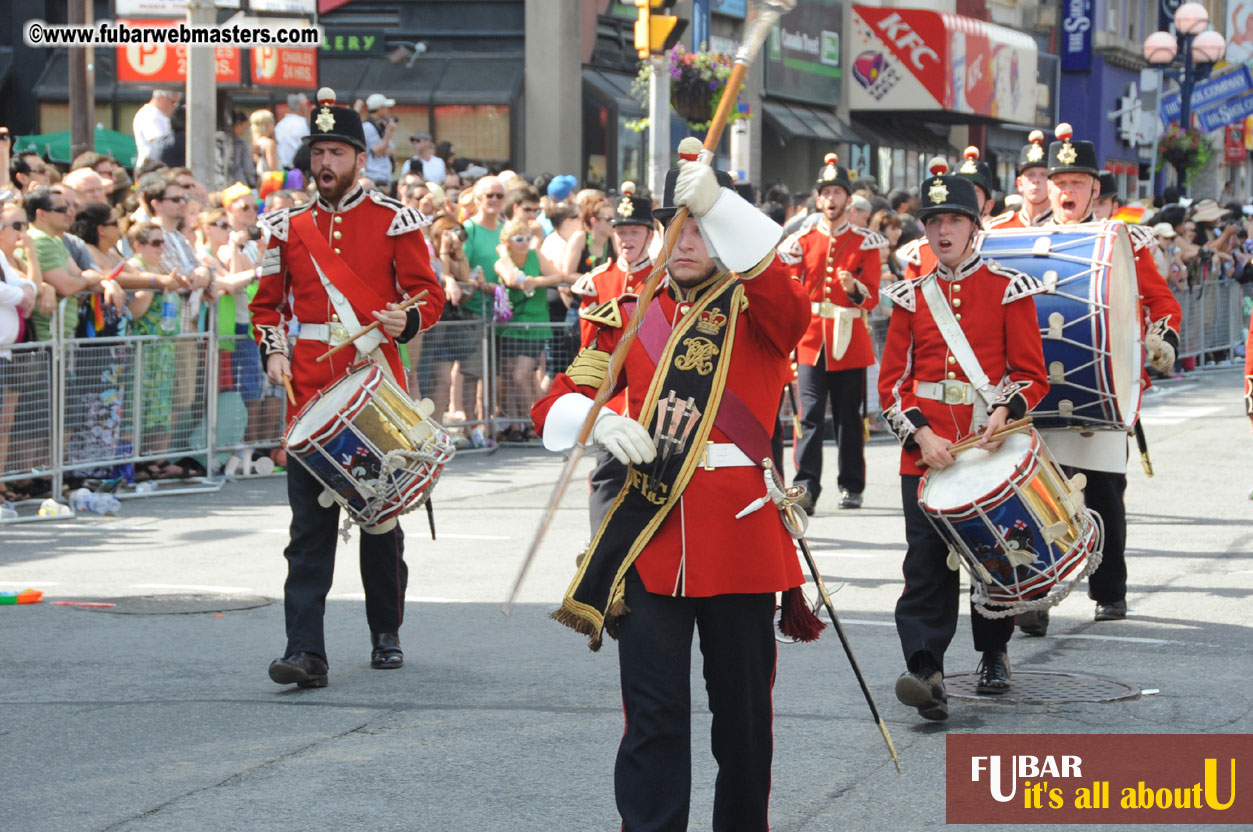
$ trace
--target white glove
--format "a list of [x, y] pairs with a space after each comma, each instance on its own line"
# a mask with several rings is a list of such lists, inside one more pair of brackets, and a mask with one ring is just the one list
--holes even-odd
[[1147, 355], [1150, 365], [1153, 369], [1164, 373], [1170, 371], [1174, 364], [1176, 356], [1173, 346], [1167, 341], [1163, 339], [1154, 348], [1150, 348]]
[[646, 428], [636, 421], [617, 414], [611, 414], [598, 419], [592, 432], [592, 440], [601, 447], [608, 451], [620, 462], [624, 464], [633, 463], [637, 465], [653, 461], [656, 455], [656, 448], [651, 437]]
[[687, 206], [692, 216], [699, 218], [708, 213], [720, 197], [722, 190], [717, 181], [712, 167], [699, 161], [680, 160], [674, 192], [675, 206]]

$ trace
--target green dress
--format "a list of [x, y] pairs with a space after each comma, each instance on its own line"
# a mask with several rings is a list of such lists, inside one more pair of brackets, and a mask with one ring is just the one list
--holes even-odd
[[[513, 314], [509, 323], [499, 327], [499, 337], [529, 341], [545, 341], [551, 337], [551, 327], [543, 326], [512, 326], [515, 324], [549, 322], [549, 316], [546, 292], [534, 290], [529, 298], [523, 290], [509, 288], [508, 293]], [[537, 251], [531, 248], [521, 270], [529, 277], [540, 277], [542, 274]]]
[[[140, 396], [142, 419], [141, 454], [146, 452], [146, 447], [154, 436], [169, 432], [172, 428], [172, 415], [175, 379], [175, 345], [170, 335], [162, 331], [161, 324], [162, 296], [158, 294], [142, 317], [135, 319], [130, 329], [134, 335], [147, 336], [166, 336], [156, 340], [139, 341], [139, 347], [142, 351]], [[143, 271], [155, 271], [138, 258], [133, 258], [133, 262]]]

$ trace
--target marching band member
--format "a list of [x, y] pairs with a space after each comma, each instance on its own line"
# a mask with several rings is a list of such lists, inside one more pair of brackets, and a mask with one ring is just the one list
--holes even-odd
[[[979, 151], [975, 146], [968, 146], [964, 152], [964, 160], [956, 174], [970, 180], [975, 186], [979, 209], [979, 227], [985, 227], [991, 208], [994, 177], [989, 165], [979, 159]], [[923, 236], [902, 247], [897, 255], [904, 266], [904, 279], [913, 279], [929, 273], [934, 270], [937, 260], [929, 245], [927, 238]], [[948, 165], [942, 156], [932, 158], [930, 169], [932, 173], [948, 173]]]
[[[595, 349], [601, 326], [620, 319], [622, 300], [637, 297], [653, 268], [653, 259], [649, 253], [654, 233], [654, 221], [651, 198], [635, 196], [635, 185], [623, 182], [623, 194], [615, 206], [612, 227], [618, 257], [585, 274], [572, 287], [571, 291], [582, 298], [580, 313], [580, 347]], [[592, 533], [596, 531], [625, 480], [627, 468], [604, 449], [596, 453], [596, 464], [589, 476], [589, 510]], [[616, 413], [624, 413], [625, 394], [619, 393], [604, 406]]]
[[816, 183], [816, 201], [821, 219], [788, 237], [778, 248], [780, 259], [790, 267], [792, 276], [802, 282], [810, 298], [812, 315], [808, 330], [798, 346], [797, 386], [800, 396], [802, 434], [793, 447], [797, 472], [793, 482], [806, 488], [802, 507], [811, 515], [821, 491], [824, 428], [827, 400], [831, 402], [839, 460], [838, 486], [841, 491], [840, 508], [861, 508], [865, 483], [863, 405], [865, 400], [866, 368], [876, 363], [865, 315], [877, 306], [881, 276], [881, 251], [887, 241], [877, 233], [851, 225], [847, 217], [851, 186], [847, 170], [838, 164], [837, 154], [829, 153]]
[[[879, 387], [886, 422], [903, 446], [900, 471], [908, 548], [903, 565], [905, 588], [896, 606], [895, 618], [908, 670], [896, 682], [896, 697], [931, 721], [947, 719], [948, 707], [944, 679], [944, 655], [957, 629], [960, 576], [947, 563], [949, 547], [918, 506], [918, 491], [923, 468], [942, 469], [955, 461], [947, 448], [964, 437], [981, 431], [979, 446], [992, 451], [1002, 443], [989, 437], [1011, 418], [1020, 418], [1043, 398], [1048, 388], [1033, 295], [1042, 288], [1034, 278], [981, 257], [974, 249], [979, 210], [975, 187], [966, 177], [937, 174], [924, 185], [924, 201], [918, 213], [938, 262], [934, 270], [922, 278], [898, 281], [883, 292], [894, 304], [882, 360]], [[975, 650], [982, 653], [977, 692], [1001, 695], [1011, 684], [1007, 645], [1013, 631], [1013, 618], [988, 619], [971, 606]], [[967, 371], [963, 353], [976, 359], [979, 367]], [[987, 377], [979, 388], [978, 372]]]
[[[361, 117], [351, 108], [334, 106], [334, 92], [324, 87], [318, 93], [319, 106], [310, 116], [310, 135], [305, 138], [318, 195], [313, 203], [264, 214], [262, 222], [269, 233], [257, 294], [250, 305], [257, 340], [270, 382], [279, 386], [289, 377], [296, 400], [288, 415], [289, 422], [313, 395], [341, 377], [358, 358], [373, 357], [403, 390], [404, 375], [395, 341], [407, 341], [439, 320], [444, 301], [443, 290], [433, 274], [417, 211], [374, 190], [367, 194], [357, 183], [367, 159]], [[323, 634], [324, 603], [333, 579], [339, 505], [320, 503], [324, 487], [302, 464], [288, 466], [287, 485], [292, 512], [285, 598], [287, 646], [283, 656], [270, 664], [269, 675], [276, 683], [318, 688], [326, 685], [328, 664]], [[403, 656], [398, 638], [407, 579], [401, 528], [361, 535], [360, 561], [372, 647], [372, 668], [400, 668]], [[315, 359], [376, 319], [382, 327], [321, 364]], [[284, 318], [294, 318], [300, 322], [299, 338], [289, 352]], [[396, 308], [400, 299], [428, 289], [425, 301], [405, 311]]]
[[[670, 170], [657, 216], [667, 223], [681, 204], [691, 209], [669, 261], [667, 279], [646, 310], [639, 336], [628, 349], [615, 389], [627, 390], [626, 416], [601, 409], [591, 439], [629, 467], [626, 482], [600, 527], [555, 618], [588, 636], [598, 650], [604, 628], [618, 640], [625, 727], [615, 764], [615, 794], [624, 829], [687, 829], [690, 793], [690, 665], [693, 628], [699, 633], [713, 726], [712, 747], [718, 766], [712, 828], [766, 830], [773, 753], [771, 692], [776, 658], [774, 592], [785, 591], [785, 611], [796, 603], [803, 580], [791, 535], [768, 499], [759, 462], [770, 455], [770, 437], [791, 354], [809, 323], [809, 301], [774, 253], [782, 229], [727, 186], [730, 180], [697, 160], [700, 140], [684, 139], [679, 170]], [[632, 310], [634, 298], [617, 300], [618, 316], [598, 315], [596, 343], [584, 349], [531, 412], [547, 448], [558, 452], [572, 446]]]
[[1046, 153], [1043, 146], [1044, 134], [1042, 130], [1034, 130], [1029, 133], [1027, 144], [1021, 148], [1015, 185], [1024, 202], [1018, 211], [1009, 211], [989, 219], [985, 226], [989, 229], [1025, 228], [1040, 224], [1047, 219], [1049, 208]]
[[[1116, 178], [1111, 171], [1102, 171], [1098, 173], [1099, 189], [1097, 196], [1093, 203], [1092, 210], [1092, 218], [1097, 221], [1111, 219], [1120, 207], [1122, 203], [1119, 195]], [[1136, 226], [1129, 224], [1128, 230]]]
[[[1089, 579], [1089, 596], [1096, 602], [1095, 621], [1121, 620], [1126, 617], [1126, 522], [1124, 498], [1126, 486], [1127, 438], [1121, 431], [1100, 430], [1083, 433], [1065, 428], [1041, 430], [1042, 438], [1069, 476], [1080, 470], [1088, 479], [1084, 491], [1086, 505], [1101, 516], [1104, 532], [1101, 563]], [[1051, 224], [1064, 226], [1093, 221], [1093, 206], [1100, 192], [1095, 146], [1089, 141], [1072, 141], [1073, 129], [1064, 122], [1056, 128], [1057, 139], [1049, 145], [1047, 174]], [[1154, 263], [1152, 246], [1157, 245], [1151, 228], [1128, 224], [1135, 261], [1137, 287], [1148, 323], [1140, 322], [1148, 359], [1152, 367], [1164, 371], [1172, 368], [1178, 346], [1182, 310]], [[1048, 610], [1019, 617], [1019, 626], [1029, 635], [1045, 635], [1048, 624]]]

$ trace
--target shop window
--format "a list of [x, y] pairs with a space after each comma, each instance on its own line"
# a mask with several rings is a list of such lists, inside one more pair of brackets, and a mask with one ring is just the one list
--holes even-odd
[[[393, 137], [395, 148], [395, 157], [398, 167], [413, 156], [413, 145], [408, 138], [417, 131], [425, 131], [434, 135], [431, 125], [431, 112], [429, 107], [423, 106], [398, 105], [391, 108], [393, 115], [399, 118], [397, 128], [394, 132]], [[461, 145], [457, 142], [456, 147], [460, 154]]]
[[434, 137], [437, 142], [448, 141], [452, 143], [459, 158], [494, 163], [506, 163], [511, 159], [510, 140], [510, 108], [506, 106], [483, 106], [457, 105], [453, 106], [438, 106], [433, 109]]

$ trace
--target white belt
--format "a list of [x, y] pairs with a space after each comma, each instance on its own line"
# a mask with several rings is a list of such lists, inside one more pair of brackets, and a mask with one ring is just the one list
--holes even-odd
[[917, 396], [951, 405], [975, 405], [975, 389], [969, 382], [958, 380], [947, 379], [939, 382], [917, 382], [915, 392]]
[[823, 301], [821, 302], [811, 302], [811, 313], [819, 317], [833, 319], [837, 317], [844, 317], [849, 318], [860, 317], [861, 313], [861, 308], [844, 307], [829, 301]]
[[706, 470], [730, 467], [755, 467], [757, 463], [752, 460], [735, 443], [719, 443], [707, 442], [701, 458], [701, 466]]
[[343, 343], [349, 339], [350, 335], [346, 326], [338, 321], [328, 324], [301, 323], [298, 337], [302, 340], [310, 340], [322, 342], [334, 346]]

